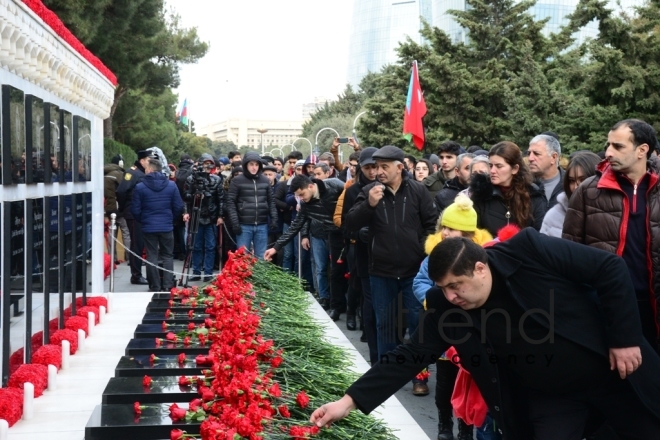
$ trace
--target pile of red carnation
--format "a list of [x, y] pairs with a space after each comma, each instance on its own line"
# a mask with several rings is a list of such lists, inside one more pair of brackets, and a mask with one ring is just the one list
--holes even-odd
[[[258, 333], [261, 318], [253, 309], [253, 293], [251, 284], [246, 281], [251, 274], [255, 259], [242, 248], [231, 255], [219, 276], [203, 291], [214, 299], [210, 307], [215, 318], [204, 324], [210, 328], [208, 339], [212, 343], [209, 357], [213, 360], [212, 373], [213, 379], [208, 388], [197, 381], [202, 403], [194, 407], [195, 413], [201, 410], [206, 413], [200, 429], [202, 440], [234, 439], [235, 435], [250, 439], [263, 438], [264, 430], [273, 431], [271, 423], [275, 418], [286, 419], [290, 417], [289, 405], [296, 405], [304, 409], [309, 403], [309, 398], [304, 391], [299, 391], [296, 396], [284, 395], [278, 383], [273, 380], [273, 372], [282, 362], [282, 351], [274, 349], [273, 340], [265, 340]], [[316, 426], [294, 426], [289, 425], [278, 427], [276, 433], [287, 432], [293, 439], [306, 439], [320, 431]], [[194, 292], [181, 290], [171, 292], [173, 298], [196, 296]], [[180, 407], [173, 407], [170, 412], [173, 418], [183, 417], [183, 413]], [[183, 377], [185, 384], [194, 381]], [[187, 414], [192, 416], [193, 409], [188, 409]]]

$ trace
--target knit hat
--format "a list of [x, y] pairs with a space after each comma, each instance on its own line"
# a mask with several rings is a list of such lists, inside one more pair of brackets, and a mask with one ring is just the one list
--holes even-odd
[[[121, 166], [123, 166], [123, 156], [120, 154], [116, 154], [118, 155], [113, 156], [111, 160], [111, 163]], [[120, 162], [122, 162], [122, 164], [120, 165]]]
[[454, 202], [443, 211], [442, 216], [441, 225], [452, 229], [461, 231], [472, 232], [477, 229], [477, 214], [473, 207], [473, 202], [467, 195], [459, 193]]
[[304, 166], [305, 164], [305, 160], [301, 160], [303, 159], [296, 161], [295, 167]]

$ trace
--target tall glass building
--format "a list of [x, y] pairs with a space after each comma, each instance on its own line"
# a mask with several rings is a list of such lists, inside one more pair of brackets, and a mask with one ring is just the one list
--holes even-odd
[[394, 63], [397, 59], [395, 50], [399, 43], [407, 36], [416, 41], [421, 42], [419, 31], [421, 27], [421, 16], [428, 22], [432, 24], [432, 0], [355, 0], [354, 5], [350, 40], [347, 81], [355, 88], [368, 72], [378, 72], [386, 64]]
[[[347, 81], [355, 88], [368, 72], [378, 72], [384, 65], [396, 62], [397, 58], [395, 50], [398, 44], [408, 36], [419, 43], [423, 42], [419, 33], [421, 26], [420, 17], [446, 32], [454, 42], [466, 41], [467, 35], [466, 30], [460, 27], [446, 11], [451, 10], [467, 10], [466, 0], [355, 0], [354, 4], [352, 29], [350, 40]], [[545, 29], [547, 33], [557, 32], [564, 25], [568, 23], [567, 15], [573, 12], [579, 0], [541, 0], [530, 10], [538, 21], [549, 16]], [[596, 23], [590, 23], [575, 36], [579, 43], [590, 37], [595, 37], [599, 31]], [[621, 8], [630, 13], [633, 6], [641, 5], [645, 0], [620, 0]], [[620, 10], [616, 0], [610, 0], [610, 7], [615, 10]]]
[[[549, 17], [544, 30], [548, 34], [558, 32], [562, 26], [569, 24], [567, 16], [573, 12], [579, 0], [540, 0], [529, 10], [538, 21]], [[433, 25], [445, 31], [453, 42], [465, 42], [467, 37], [465, 29], [461, 28], [447, 11], [452, 10], [467, 10], [466, 0], [433, 0]], [[578, 44], [589, 38], [597, 37], [598, 31], [598, 23], [592, 22], [580, 30], [575, 37]], [[632, 7], [642, 4], [644, 0], [620, 0], [621, 8], [629, 12], [632, 11]], [[616, 0], [610, 0], [610, 7], [616, 11], [620, 9]]]

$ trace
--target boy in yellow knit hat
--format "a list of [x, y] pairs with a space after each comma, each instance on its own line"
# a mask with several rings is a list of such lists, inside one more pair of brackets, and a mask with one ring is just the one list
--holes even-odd
[[[428, 255], [443, 239], [454, 237], [465, 237], [482, 246], [494, 239], [487, 230], [477, 229], [477, 214], [473, 207], [473, 203], [467, 195], [459, 193], [454, 202], [444, 210], [438, 221], [435, 234], [428, 236], [425, 245], [425, 250]], [[451, 397], [458, 372], [458, 368], [447, 360], [443, 359], [436, 362], [437, 373], [435, 402], [438, 410], [438, 440], [446, 440], [453, 439], [453, 427]], [[426, 292], [435, 285], [428, 275], [428, 257], [423, 260], [420, 269], [413, 282], [413, 292], [415, 296], [425, 307]], [[459, 419], [459, 440], [473, 439], [473, 427]]]

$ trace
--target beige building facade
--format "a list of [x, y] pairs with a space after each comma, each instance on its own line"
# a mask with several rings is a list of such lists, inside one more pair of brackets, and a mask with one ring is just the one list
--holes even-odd
[[302, 135], [302, 120], [282, 120], [260, 119], [235, 118], [207, 125], [196, 130], [198, 135], [207, 137], [214, 141], [230, 141], [240, 147], [245, 146], [257, 149], [261, 149], [262, 135], [261, 131], [263, 131], [263, 142], [266, 149], [272, 146], [277, 146], [281, 147], [290, 144]]

